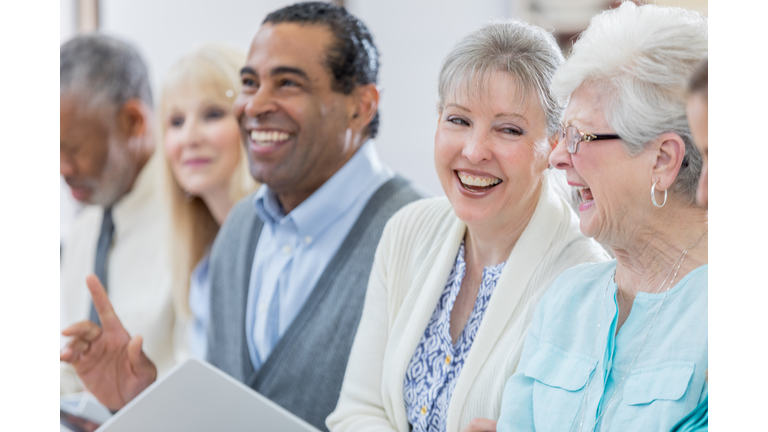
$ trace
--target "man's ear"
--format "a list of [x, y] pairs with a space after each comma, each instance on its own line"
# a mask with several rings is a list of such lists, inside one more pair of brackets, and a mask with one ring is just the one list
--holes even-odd
[[362, 130], [370, 123], [377, 111], [380, 96], [376, 85], [372, 83], [358, 86], [353, 93], [348, 106], [349, 128], [353, 130]]
[[144, 136], [147, 132], [149, 111], [143, 101], [139, 99], [130, 99], [122, 106], [118, 114], [118, 126], [120, 134], [126, 138], [139, 138]]
[[685, 144], [681, 137], [677, 134], [673, 133], [666, 133], [659, 136], [656, 140], [656, 158], [652, 176], [655, 183], [658, 180], [657, 190], [662, 191], [669, 189], [676, 178], [681, 166], [686, 153]]

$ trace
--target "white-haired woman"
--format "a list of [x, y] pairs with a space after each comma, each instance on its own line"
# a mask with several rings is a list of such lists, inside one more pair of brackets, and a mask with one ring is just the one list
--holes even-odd
[[247, 155], [241, 141], [239, 126], [232, 110], [233, 101], [240, 89], [239, 69], [245, 62], [245, 54], [237, 50], [218, 46], [205, 46], [180, 59], [165, 76], [159, 107], [161, 134], [166, 162], [166, 182], [173, 229], [171, 243], [177, 317], [184, 325], [179, 326], [185, 334], [177, 340], [188, 341], [188, 347], [182, 342], [178, 348], [204, 359], [206, 350], [206, 327], [210, 315], [209, 304], [208, 253], [220, 226], [235, 202], [255, 188], [255, 183], [248, 170]]
[[692, 71], [707, 56], [707, 21], [699, 14], [681, 9], [624, 3], [616, 9], [598, 14], [574, 46], [572, 54], [554, 78], [553, 92], [570, 99], [563, 118], [564, 133], [550, 158], [551, 165], [566, 172], [568, 182], [582, 194], [580, 231], [609, 246], [617, 259], [605, 263], [580, 265], [561, 274], [540, 303], [525, 342], [518, 370], [506, 383], [498, 431], [668, 431], [707, 395], [707, 235], [706, 212], [694, 200], [702, 161], [692, 141], [686, 115], [686, 82]]
[[516, 370], [525, 334], [539, 299], [559, 273], [578, 263], [603, 261], [608, 258], [599, 245], [578, 233], [578, 218], [555, 190], [556, 173], [547, 169], [563, 108], [549, 92], [552, 75], [564, 60], [552, 36], [539, 28], [515, 20], [489, 24], [461, 40], [444, 60], [439, 79], [439, 117], [435, 139], [435, 164], [446, 198], [423, 200], [401, 210], [388, 223], [378, 247], [360, 323], [349, 360], [338, 405], [325, 422], [331, 431], [460, 431], [476, 417], [498, 418], [505, 379]]

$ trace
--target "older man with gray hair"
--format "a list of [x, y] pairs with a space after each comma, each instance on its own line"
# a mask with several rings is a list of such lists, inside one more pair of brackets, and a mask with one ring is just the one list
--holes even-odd
[[[167, 223], [156, 179], [152, 117], [152, 99], [146, 66], [135, 49], [125, 43], [106, 36], [93, 34], [76, 37], [60, 47], [60, 172], [70, 187], [74, 198], [86, 205], [73, 225], [63, 248], [60, 278], [61, 302], [61, 329], [87, 319], [100, 323], [86, 286], [86, 276], [94, 272], [103, 283], [124, 327], [133, 335], [132, 346], [143, 346], [143, 351], [158, 367], [160, 374], [174, 364], [173, 342], [174, 316], [172, 307], [170, 277], [165, 244]], [[60, 389], [63, 394], [78, 391], [83, 387], [70, 365], [62, 363]]]

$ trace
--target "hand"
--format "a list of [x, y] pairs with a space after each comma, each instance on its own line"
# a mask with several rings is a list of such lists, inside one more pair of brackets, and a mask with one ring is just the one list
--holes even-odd
[[474, 418], [461, 432], [496, 432], [496, 428], [497, 422], [493, 420], [482, 418]]
[[60, 354], [60, 360], [71, 364], [89, 392], [93, 394], [101, 403], [111, 410], [116, 412], [157, 379], [157, 371], [155, 365], [148, 359], [141, 349], [142, 343], [141, 335], [131, 338], [116, 315], [101, 283], [96, 275], [88, 275], [86, 282], [101, 323], [102, 328], [90, 321], [81, 321], [62, 331], [63, 335], [72, 337], [66, 348]]

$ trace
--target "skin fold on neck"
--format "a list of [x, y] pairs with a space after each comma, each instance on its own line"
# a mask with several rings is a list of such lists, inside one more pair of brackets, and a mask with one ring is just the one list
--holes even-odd
[[[692, 271], [708, 262], [708, 242], [706, 238], [687, 252], [685, 259], [676, 276], [673, 267], [685, 249], [690, 248], [708, 232], [706, 210], [683, 204], [674, 205], [670, 202], [662, 209], [654, 209], [650, 217], [646, 215], [644, 223], [634, 225], [639, 227], [608, 244], [617, 259], [616, 281], [618, 285], [617, 300], [619, 307], [619, 318], [617, 333], [629, 315], [635, 298], [638, 292], [663, 294], [668, 288], [672, 287]], [[676, 196], [670, 195], [670, 201], [674, 200]]]

